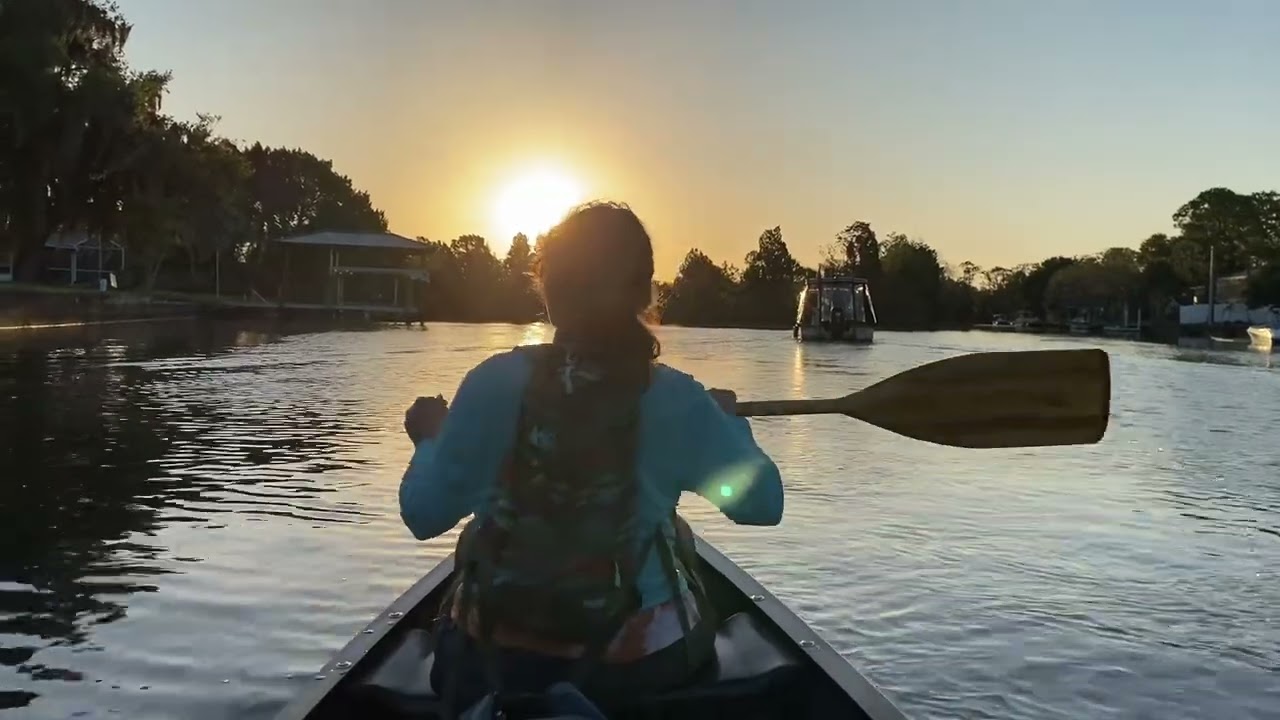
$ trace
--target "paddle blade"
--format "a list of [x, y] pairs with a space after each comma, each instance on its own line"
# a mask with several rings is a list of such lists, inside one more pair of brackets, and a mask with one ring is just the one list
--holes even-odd
[[920, 366], [889, 378], [835, 402], [842, 413], [902, 435], [942, 445], [971, 448], [1033, 447], [1097, 443], [1104, 435], [1109, 419], [1110, 389], [1109, 356], [1100, 349], [997, 352], [963, 355]]

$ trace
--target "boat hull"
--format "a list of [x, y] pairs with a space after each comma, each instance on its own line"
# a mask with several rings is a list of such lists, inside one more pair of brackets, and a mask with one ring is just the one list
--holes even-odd
[[793, 335], [798, 342], [841, 342], [865, 344], [874, 342], [874, 326], [861, 324], [847, 326], [842, 332], [833, 332], [823, 327], [807, 326], [798, 326], [793, 329]]
[[[716, 637], [716, 657], [687, 686], [648, 697], [634, 697], [604, 708], [610, 718], [745, 718], [906, 720], [889, 699], [793, 613], [735, 564], [700, 538], [697, 543], [702, 575], [721, 624]], [[452, 555], [397, 599], [327, 663], [306, 689], [276, 715], [276, 720], [326, 720], [351, 717], [427, 719], [441, 717], [441, 702], [429, 685], [432, 650], [429, 627], [452, 579], [454, 566]]]
[[1250, 326], [1247, 331], [1252, 346], [1262, 348], [1271, 348], [1276, 330], [1271, 327], [1263, 325], [1264, 326]]

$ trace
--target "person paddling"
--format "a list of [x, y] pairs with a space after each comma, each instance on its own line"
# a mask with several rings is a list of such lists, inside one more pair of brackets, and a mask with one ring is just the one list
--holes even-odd
[[458, 538], [458, 583], [443, 615], [431, 681], [439, 694], [464, 709], [492, 692], [529, 693], [568, 679], [595, 700], [655, 691], [683, 684], [712, 656], [716, 620], [702, 597], [691, 533], [675, 511], [682, 491], [696, 492], [740, 525], [777, 525], [783, 513], [783, 490], [777, 466], [756, 443], [746, 420], [734, 416], [736, 397], [730, 390], [708, 390], [692, 377], [658, 362], [660, 344], [642, 320], [652, 301], [653, 255], [651, 240], [639, 218], [624, 204], [593, 202], [571, 211], [539, 244], [535, 275], [555, 336], [550, 344], [519, 348], [489, 357], [465, 375], [449, 407], [442, 397], [419, 398], [405, 414], [405, 429], [417, 448], [400, 486], [401, 519], [421, 541], [449, 532], [465, 515], [474, 514]]

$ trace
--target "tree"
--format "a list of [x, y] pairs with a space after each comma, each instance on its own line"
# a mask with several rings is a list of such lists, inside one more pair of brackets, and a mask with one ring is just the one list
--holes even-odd
[[922, 241], [909, 239], [905, 234], [890, 233], [882, 247], [880, 288], [877, 292], [884, 301], [877, 304], [877, 309], [884, 320], [895, 326], [906, 327], [933, 327], [939, 318], [939, 303], [944, 281], [944, 274], [935, 250]]
[[[57, 195], [58, 201], [76, 207], [66, 214], [80, 218], [78, 226], [92, 234], [122, 239], [145, 287], [153, 287], [162, 264], [177, 250], [184, 250], [188, 261], [189, 287], [199, 285], [197, 267], [248, 234], [247, 167], [236, 146], [211, 134], [214, 118], [205, 116], [193, 123], [183, 123], [158, 115], [135, 122], [132, 127], [121, 128], [122, 138], [115, 147], [128, 147], [127, 159], [116, 163], [111, 174], [92, 176], [73, 190], [67, 182]], [[114, 150], [101, 155], [110, 159]]]
[[875, 232], [867, 222], [858, 220], [836, 234], [836, 250], [844, 256], [839, 271], [863, 277], [873, 282], [881, 276], [881, 247]]
[[1046, 310], [1045, 301], [1045, 294], [1049, 281], [1056, 272], [1075, 263], [1075, 259], [1062, 256], [1056, 256], [1047, 259], [1032, 267], [1026, 274], [1022, 284], [1022, 295], [1023, 307], [1038, 315]]
[[[384, 214], [374, 207], [368, 194], [355, 188], [349, 178], [336, 172], [331, 162], [299, 149], [268, 148], [256, 143], [244, 152], [251, 170], [250, 184], [251, 212], [257, 251], [263, 249], [267, 241], [317, 231], [370, 232], [386, 232], [387, 224]], [[252, 250], [245, 255], [256, 254]]]
[[1195, 243], [1206, 258], [1212, 245], [1219, 274], [1227, 274], [1247, 270], [1253, 263], [1252, 259], [1259, 253], [1267, 250], [1268, 240], [1264, 221], [1255, 197], [1241, 195], [1224, 187], [1215, 187], [1202, 192], [1179, 208], [1173, 215], [1173, 221], [1180, 231], [1182, 237]]
[[751, 325], [785, 327], [790, 326], [794, 319], [793, 303], [800, 283], [804, 281], [804, 269], [792, 256], [783, 238], [780, 226], [763, 231], [759, 239], [758, 249], [747, 254], [741, 277], [738, 307], [741, 321]]
[[963, 283], [972, 287], [976, 287], [979, 276], [983, 274], [982, 268], [970, 261], [964, 261], [959, 267], [959, 280]]
[[252, 231], [249, 188], [250, 166], [241, 151], [230, 141], [212, 136], [210, 126], [198, 134], [191, 147], [193, 152], [192, 183], [193, 189], [189, 196], [187, 239], [194, 259], [226, 251], [248, 240]]
[[[1198, 249], [1188, 241], [1179, 238], [1176, 242], [1166, 234], [1158, 233], [1150, 236], [1141, 243], [1137, 252], [1137, 257], [1145, 290], [1152, 302], [1162, 306], [1172, 299], [1180, 298], [1184, 296], [1200, 266]], [[1175, 252], [1175, 244], [1189, 246], [1190, 252], [1184, 251]], [[1189, 260], [1194, 260], [1193, 267], [1182, 267]], [[1155, 311], [1155, 307], [1148, 307], [1149, 311]], [[1178, 259], [1175, 263], [1175, 254]]]
[[165, 258], [180, 248], [185, 224], [183, 214], [186, 202], [187, 182], [183, 175], [188, 161], [183, 126], [160, 117], [154, 124], [139, 130], [132, 140], [134, 159], [124, 174], [124, 184], [120, 197], [119, 229], [131, 258], [145, 287], [152, 290]]
[[429, 274], [430, 280], [423, 292], [423, 300], [426, 317], [432, 320], [453, 320], [458, 319], [460, 309], [467, 300], [457, 260], [448, 244], [419, 237], [418, 240], [428, 247], [424, 263]]
[[542, 312], [542, 303], [533, 286], [532, 270], [534, 257], [527, 236], [519, 232], [513, 238], [507, 254], [502, 263], [504, 318], [512, 322], [523, 323], [531, 322], [538, 318]]
[[1270, 306], [1280, 306], [1280, 264], [1273, 263], [1264, 266], [1251, 274], [1246, 289], [1246, 300], [1251, 308]]
[[1123, 304], [1127, 299], [1126, 277], [1123, 270], [1098, 259], [1088, 259], [1062, 267], [1053, 274], [1046, 286], [1044, 300], [1046, 309], [1060, 316], [1069, 317], [1079, 310], [1103, 310]]
[[1252, 193], [1251, 197], [1257, 213], [1260, 226], [1260, 239], [1253, 249], [1255, 259], [1267, 263], [1280, 263], [1280, 193], [1273, 191]]
[[980, 291], [962, 278], [944, 276], [939, 290], [938, 309], [935, 315], [935, 323], [946, 326], [966, 326], [972, 324], [978, 318]]
[[669, 324], [703, 326], [718, 326], [730, 323], [733, 317], [736, 274], [730, 266], [717, 265], [706, 255], [696, 248], [690, 250], [686, 255], [662, 307], [662, 321]]
[[112, 182], [117, 168], [111, 162], [128, 154], [115, 152], [115, 144], [135, 122], [158, 111], [163, 75], [129, 75], [122, 56], [130, 28], [113, 6], [97, 0], [6, 0], [0, 3], [0, 208], [0, 236], [16, 253], [18, 279], [38, 278], [43, 243], [53, 231], [84, 225], [89, 221], [93, 185]]
[[460, 319], [467, 321], [493, 321], [502, 316], [501, 300], [496, 291], [500, 288], [503, 276], [502, 265], [482, 236], [469, 234], [460, 236], [452, 241], [449, 248], [455, 265], [460, 287], [458, 315]]
[[792, 256], [783, 238], [780, 227], [775, 227], [765, 231], [760, 235], [757, 249], [748, 253], [742, 275], [743, 283], [760, 283], [793, 282], [802, 269]]

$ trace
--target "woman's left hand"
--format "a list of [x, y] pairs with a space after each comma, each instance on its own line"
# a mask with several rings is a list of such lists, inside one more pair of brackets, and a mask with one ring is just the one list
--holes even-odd
[[411, 441], [415, 444], [425, 439], [434, 439], [439, 432], [448, 413], [448, 406], [442, 395], [438, 395], [434, 397], [419, 397], [405, 413], [404, 422], [404, 428]]
[[735, 391], [724, 389], [715, 388], [706, 390], [712, 398], [721, 408], [728, 415], [736, 415], [737, 398]]

